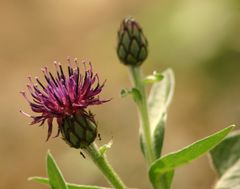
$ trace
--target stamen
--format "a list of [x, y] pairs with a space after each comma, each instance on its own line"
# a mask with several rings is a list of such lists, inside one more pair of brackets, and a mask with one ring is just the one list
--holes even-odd
[[86, 71], [87, 70], [86, 65], [86, 61], [84, 61], [86, 60], [82, 61], [82, 63], [84, 66], [84, 70]]
[[79, 67], [78, 59], [76, 58], [74, 58], [74, 62], [77, 68], [78, 67]]
[[70, 67], [72, 67], [71, 62], [70, 56], [69, 58], [68, 56], [67, 60]]
[[20, 113], [21, 113], [30, 118], [32, 118], [32, 116], [21, 110], [20, 109]]
[[48, 76], [48, 68], [46, 66], [43, 68], [41, 68], [42, 71], [45, 76]]
[[71, 58], [70, 60], [69, 56], [67, 60], [69, 65], [68, 66], [68, 70], [69, 78], [72, 74], [73, 76], [73, 67], [71, 63]]
[[38, 77], [35, 77], [35, 79], [40, 86], [45, 90], [45, 89], [44, 85], [40, 82]]
[[64, 81], [65, 84], [65, 78], [63, 70], [61, 64], [59, 62], [60, 73], [61, 71], [61, 77]]
[[90, 71], [92, 72], [92, 65], [90, 61], [89, 62]]
[[54, 61], [55, 68], [56, 70], [57, 76], [59, 80], [61, 79], [60, 76], [58, 69], [59, 65], [58, 67], [57, 61]]
[[26, 85], [30, 93], [33, 93], [32, 86], [29, 84]]
[[51, 72], [49, 72], [50, 76], [56, 87], [58, 86]]
[[70, 78], [72, 75], [72, 69], [69, 65], [68, 68], [68, 72]]
[[26, 93], [25, 91], [20, 91], [20, 95], [21, 93], [25, 99], [26, 99], [29, 104], [31, 104], [31, 101], [27, 98]]
[[79, 81], [79, 67], [77, 67], [77, 72], [76, 81], [75, 94], [77, 98], [78, 95]]
[[27, 77], [29, 81], [31, 86], [33, 87], [34, 83], [33, 84], [32, 78], [33, 77], [29, 76]]
[[57, 61], [56, 60], [53, 62], [56, 68], [57, 68]]
[[60, 100], [54, 92], [53, 95], [54, 97], [60, 105], [63, 105], [62, 101], [60, 101]]

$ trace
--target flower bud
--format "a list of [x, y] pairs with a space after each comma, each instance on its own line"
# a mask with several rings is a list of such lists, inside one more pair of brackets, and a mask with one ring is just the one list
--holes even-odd
[[140, 66], [147, 57], [148, 55], [148, 43], [146, 38], [143, 33], [142, 29], [138, 23], [133, 19], [133, 18], [129, 17], [123, 20], [120, 26], [120, 28], [118, 32], [118, 38], [117, 53], [120, 60], [123, 64], [127, 65], [136, 66]]
[[63, 138], [66, 142], [68, 144], [72, 147], [77, 148], [85, 148], [91, 144], [95, 139], [97, 135], [97, 126], [94, 120], [93, 114], [84, 112], [84, 114], [75, 114], [68, 116], [63, 119], [62, 124], [60, 128], [61, 133]]

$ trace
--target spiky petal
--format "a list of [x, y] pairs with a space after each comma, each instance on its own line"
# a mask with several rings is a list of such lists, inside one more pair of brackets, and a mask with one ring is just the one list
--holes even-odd
[[54, 117], [57, 121], [58, 125], [58, 135], [60, 132], [61, 128], [60, 128], [66, 117], [70, 117], [77, 114], [77, 115], [86, 116], [86, 108], [91, 105], [98, 105], [106, 102], [109, 100], [100, 100], [98, 95], [100, 94], [105, 83], [100, 84], [98, 75], [93, 73], [92, 66], [90, 62], [83, 62], [84, 68], [83, 75], [80, 71], [80, 68], [76, 59], [72, 61], [68, 58], [68, 74], [64, 73], [61, 63], [54, 62], [56, 69], [56, 77], [49, 71], [47, 67], [42, 68], [43, 73], [46, 81], [46, 86], [35, 76], [35, 84], [31, 77], [28, 77], [29, 82], [27, 86], [32, 98], [32, 101], [28, 98], [25, 91], [22, 91], [21, 93], [30, 105], [33, 112], [40, 114], [36, 116], [32, 116], [22, 111], [21, 112], [27, 116], [33, 119], [30, 124], [38, 124], [43, 125], [47, 120], [48, 126], [48, 132], [47, 141], [52, 133], [52, 124]]

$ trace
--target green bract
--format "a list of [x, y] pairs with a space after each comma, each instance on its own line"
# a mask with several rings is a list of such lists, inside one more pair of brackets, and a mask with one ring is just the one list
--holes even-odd
[[91, 144], [95, 139], [97, 135], [97, 126], [95, 122], [91, 113], [83, 116], [80, 114], [75, 114], [67, 117], [63, 119], [63, 122], [60, 128], [63, 138], [71, 147], [78, 148], [85, 148]]

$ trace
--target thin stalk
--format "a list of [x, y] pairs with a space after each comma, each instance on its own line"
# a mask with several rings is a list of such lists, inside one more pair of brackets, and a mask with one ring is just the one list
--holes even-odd
[[92, 144], [85, 149], [87, 150], [85, 150], [87, 153], [91, 158], [96, 165], [101, 171], [104, 175], [110, 184], [116, 189], [126, 189], [126, 187], [120, 178], [108, 162], [105, 155], [103, 155], [100, 153], [98, 148], [96, 144], [94, 143]]
[[133, 85], [138, 89], [141, 95], [140, 103], [137, 103], [138, 107], [139, 117], [140, 117], [142, 130], [143, 130], [144, 150], [148, 165], [150, 165], [156, 158], [153, 149], [151, 135], [150, 125], [148, 113], [147, 103], [145, 89], [144, 84], [142, 79], [140, 67], [135, 67], [131, 66], [130, 69], [130, 71], [132, 78]]

